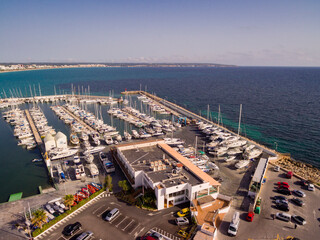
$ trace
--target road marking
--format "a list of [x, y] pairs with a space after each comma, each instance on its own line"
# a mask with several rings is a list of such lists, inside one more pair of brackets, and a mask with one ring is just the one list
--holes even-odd
[[116, 226], [117, 227], [125, 220], [129, 217], [125, 216], [125, 218], [120, 221]]
[[150, 213], [147, 215], [152, 216], [157, 215], [162, 213], [159, 211], [155, 213]]
[[120, 207], [121, 207], [121, 205], [117, 203], [111, 202], [111, 204], [116, 205]]
[[97, 217], [100, 217], [102, 214], [110, 209], [110, 207], [106, 208], [108, 209], [105, 209], [98, 214]]
[[128, 225], [127, 223], [127, 226], [121, 230], [123, 231], [130, 225], [131, 225], [132, 222], [134, 222], [133, 218]]
[[135, 233], [134, 235], [135, 239], [145, 228], [144, 226], [140, 231]]
[[67, 240], [69, 239], [65, 238], [62, 234], [59, 238], [63, 238], [63, 239]]
[[112, 223], [114, 220], [115, 220], [122, 215], [121, 212], [120, 214], [115, 217], [115, 218], [108, 222]]
[[140, 225], [140, 222], [129, 234], [129, 235], [133, 233]]
[[171, 215], [175, 212], [169, 212], [171, 213], [164, 214], [163, 217], [166, 216]]

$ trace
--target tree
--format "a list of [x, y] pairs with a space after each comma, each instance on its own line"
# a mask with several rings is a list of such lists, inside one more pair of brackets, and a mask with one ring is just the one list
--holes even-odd
[[64, 203], [68, 208], [69, 206], [69, 211], [71, 208], [71, 207], [74, 203], [74, 197], [71, 193], [70, 195], [66, 195], [64, 198]]
[[31, 223], [36, 226], [40, 228], [41, 229], [43, 224], [47, 222], [47, 216], [44, 210], [43, 209], [40, 209], [36, 210], [33, 214], [33, 216], [31, 220]]
[[104, 185], [106, 188], [107, 189], [111, 192], [112, 192], [112, 188], [113, 186], [112, 181], [112, 177], [109, 175], [107, 175], [104, 181]]
[[121, 187], [124, 192], [127, 192], [130, 188], [130, 186], [129, 186], [127, 181], [125, 180], [121, 181], [118, 182], [119, 187]]

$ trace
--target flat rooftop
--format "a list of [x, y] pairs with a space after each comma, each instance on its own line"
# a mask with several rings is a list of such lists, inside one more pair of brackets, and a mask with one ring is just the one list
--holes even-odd
[[179, 168], [181, 170], [176, 171], [177, 164], [182, 166], [182, 164], [177, 161], [160, 148], [159, 148], [157, 144], [150, 146], [145, 146], [139, 147], [139, 143], [135, 143], [135, 148], [127, 149], [121, 149], [122, 145], [119, 145], [120, 149], [123, 154], [127, 159], [131, 166], [135, 171], [144, 171], [147, 175], [154, 183], [161, 182], [165, 187], [169, 187], [174, 186], [179, 184], [188, 183], [192, 185], [197, 185], [203, 183], [203, 180], [191, 172], [187, 170], [183, 167]]

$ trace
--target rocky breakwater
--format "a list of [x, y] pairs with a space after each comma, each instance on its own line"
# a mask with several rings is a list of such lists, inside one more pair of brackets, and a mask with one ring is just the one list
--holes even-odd
[[285, 170], [291, 171], [295, 174], [307, 180], [309, 180], [319, 185], [320, 185], [320, 170], [313, 166], [312, 165], [300, 162], [294, 160], [289, 157], [284, 157], [280, 159], [275, 163], [278, 165], [282, 168], [287, 169]]

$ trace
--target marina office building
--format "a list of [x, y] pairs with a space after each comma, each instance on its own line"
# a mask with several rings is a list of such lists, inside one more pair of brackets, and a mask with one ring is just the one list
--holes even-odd
[[215, 200], [218, 196], [220, 183], [215, 180], [192, 163], [168, 145], [162, 140], [150, 140], [137, 143], [132, 143], [120, 145], [115, 148], [114, 153], [115, 158], [133, 188], [144, 187], [144, 188], [153, 189], [156, 197], [156, 201], [157, 209], [159, 210], [190, 201], [206, 196], [212, 196]]

